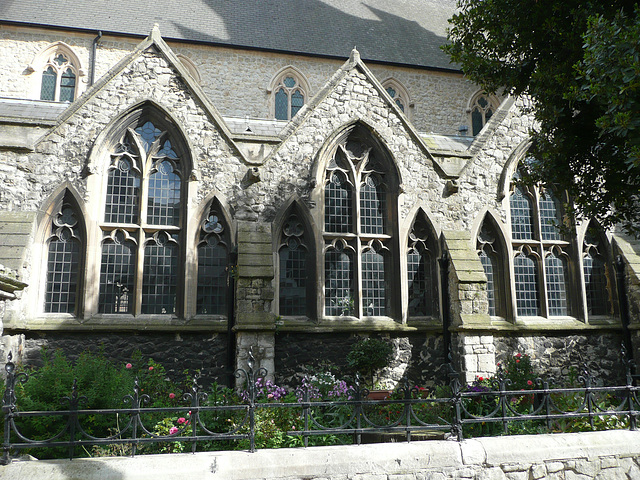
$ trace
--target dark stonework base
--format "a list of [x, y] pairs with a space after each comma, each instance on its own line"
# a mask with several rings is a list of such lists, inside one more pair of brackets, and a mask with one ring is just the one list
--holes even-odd
[[44, 346], [50, 351], [61, 349], [70, 360], [76, 360], [81, 352], [87, 350], [95, 352], [102, 348], [107, 358], [116, 363], [129, 363], [132, 355], [137, 349], [141, 352], [145, 361], [150, 358], [164, 366], [168, 375], [174, 380], [179, 381], [184, 380], [183, 370], [187, 369], [191, 372], [201, 369], [203, 384], [208, 384], [215, 380], [227, 384], [230, 373], [226, 370], [227, 354], [227, 336], [220, 334], [186, 333], [98, 333], [90, 334], [56, 333], [37, 334], [29, 333], [24, 340], [23, 357], [23, 364], [37, 366], [42, 364], [41, 350]]
[[[275, 358], [276, 376], [276, 383], [286, 386], [294, 386], [299, 384], [304, 374], [304, 366], [310, 366], [312, 373], [321, 370], [321, 365], [327, 362], [335, 366], [339, 377], [353, 376], [353, 372], [348, 370], [346, 357], [352, 345], [362, 337], [350, 334], [311, 334], [281, 333], [276, 336]], [[438, 335], [413, 334], [406, 336], [382, 336], [394, 344], [394, 357], [389, 368], [385, 369], [381, 375], [381, 382], [387, 380], [395, 384], [407, 381], [409, 385], [430, 386], [446, 382], [446, 371], [443, 364], [442, 336]]]
[[586, 363], [592, 375], [601, 381], [611, 385], [624, 383], [625, 373], [621, 360], [621, 353], [622, 335], [610, 332], [604, 333], [600, 332], [589, 335], [528, 336], [513, 336], [495, 337], [494, 342], [496, 349], [496, 362], [503, 362], [516, 352], [530, 354], [535, 371], [544, 377], [549, 376], [553, 377], [558, 385], [567, 385], [573, 367], [579, 375]]

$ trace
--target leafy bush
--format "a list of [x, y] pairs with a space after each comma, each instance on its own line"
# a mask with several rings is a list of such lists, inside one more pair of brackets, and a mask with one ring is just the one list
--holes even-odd
[[373, 338], [366, 338], [355, 343], [347, 355], [347, 365], [365, 379], [368, 387], [374, 387], [376, 374], [390, 363], [392, 357], [393, 349], [391, 344], [382, 340]]

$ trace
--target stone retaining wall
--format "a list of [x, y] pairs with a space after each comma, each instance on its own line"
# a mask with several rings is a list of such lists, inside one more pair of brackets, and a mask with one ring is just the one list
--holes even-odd
[[458, 479], [479, 480], [600, 480], [611, 479], [630, 480], [640, 478], [640, 432], [621, 431], [569, 434], [497, 437], [468, 440], [460, 443], [453, 441], [432, 441], [405, 443], [267, 450], [252, 453], [235, 451], [184, 454], [46, 461], [15, 461], [7, 466], [0, 466], [0, 476], [5, 480], [45, 479], [52, 480], [138, 480], [153, 479], [270, 480], [432, 480]]

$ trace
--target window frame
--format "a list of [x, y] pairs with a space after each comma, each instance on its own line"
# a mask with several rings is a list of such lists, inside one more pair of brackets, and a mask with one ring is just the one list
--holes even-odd
[[[83, 87], [82, 77], [86, 75], [79, 59], [71, 47], [63, 42], [57, 42], [48, 46], [36, 55], [27, 68], [33, 80], [31, 87], [31, 97], [35, 99], [60, 103], [61, 91], [61, 81], [65, 73], [70, 69], [75, 77], [75, 83], [73, 89], [73, 97], [68, 103], [73, 103], [81, 94]], [[49, 68], [53, 69], [55, 74], [55, 81], [53, 99], [42, 99], [42, 89], [43, 75]], [[60, 54], [66, 59], [65, 64], [58, 64], [56, 60]]]
[[[474, 137], [481, 133], [488, 122], [495, 114], [500, 105], [500, 100], [495, 95], [491, 95], [482, 90], [479, 90], [471, 96], [467, 108], [469, 130], [472, 136]], [[476, 110], [480, 113], [481, 117], [482, 125], [478, 131], [474, 133], [474, 128], [473, 115]], [[481, 105], [481, 100], [485, 101], [486, 105]], [[491, 113], [487, 119], [487, 112], [490, 111]]]
[[[310, 89], [309, 84], [306, 78], [299, 70], [292, 66], [287, 66], [280, 70], [271, 80], [267, 91], [270, 95], [269, 107], [271, 118], [282, 121], [290, 121], [307, 103], [310, 97]], [[278, 118], [277, 98], [278, 92], [282, 89], [287, 97], [287, 118]], [[292, 116], [292, 95], [298, 90], [302, 95], [302, 104]], [[292, 78], [295, 83], [290, 87], [285, 84], [286, 78]]]

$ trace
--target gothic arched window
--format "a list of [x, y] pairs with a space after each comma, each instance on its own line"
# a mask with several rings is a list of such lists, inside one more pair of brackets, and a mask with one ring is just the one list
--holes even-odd
[[198, 254], [197, 298], [196, 311], [198, 315], [228, 315], [228, 272], [230, 245], [229, 228], [224, 219], [221, 207], [218, 202], [214, 201], [208, 211], [207, 215], [201, 223], [197, 250]]
[[50, 55], [43, 70], [41, 80], [40, 99], [44, 100], [62, 102], [73, 102], [76, 96], [78, 71], [77, 67], [73, 64], [69, 55], [65, 52], [55, 49]]
[[291, 212], [287, 217], [281, 230], [278, 251], [279, 291], [279, 314], [285, 316], [310, 316], [313, 291], [314, 266], [311, 254], [311, 246], [308, 239], [309, 235], [308, 228], [296, 212]]
[[504, 289], [504, 252], [500, 245], [497, 229], [489, 219], [485, 217], [477, 239], [477, 251], [487, 279], [487, 289], [488, 309], [489, 315], [506, 317], [506, 297]]
[[80, 273], [84, 255], [85, 243], [81, 222], [82, 218], [77, 209], [67, 198], [64, 198], [52, 216], [47, 252], [47, 271], [44, 309], [45, 313], [77, 313], [78, 305], [80, 301]]
[[293, 68], [289, 67], [280, 72], [273, 80], [270, 88], [273, 98], [273, 110], [274, 118], [278, 120], [289, 120], [294, 117], [306, 102], [308, 94], [308, 87], [302, 75]]
[[335, 153], [325, 171], [324, 188], [324, 308], [326, 316], [390, 316], [392, 312], [399, 309], [390, 295], [390, 280], [397, 275], [392, 259], [397, 257], [393, 225], [397, 224], [394, 217], [396, 175], [388, 155], [365, 128], [359, 125], [352, 128], [343, 141], [336, 146]]
[[483, 92], [478, 92], [472, 99], [470, 103], [469, 110], [470, 120], [472, 128], [472, 135], [475, 136], [479, 133], [495, 112], [499, 105], [499, 101], [495, 96], [487, 94]]
[[426, 216], [421, 210], [413, 223], [408, 239], [407, 261], [408, 289], [408, 317], [436, 316], [439, 314], [438, 275], [436, 260], [437, 256], [435, 239]]
[[119, 136], [111, 150], [106, 182], [106, 195], [101, 229], [103, 234], [98, 313], [162, 314], [179, 314], [179, 279], [182, 272], [183, 230], [185, 199], [185, 151], [169, 123], [150, 109], [142, 109], [129, 116], [128, 124], [121, 126]]

